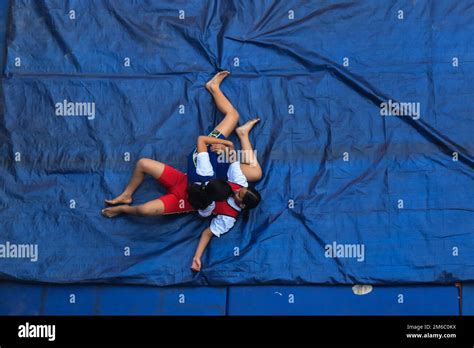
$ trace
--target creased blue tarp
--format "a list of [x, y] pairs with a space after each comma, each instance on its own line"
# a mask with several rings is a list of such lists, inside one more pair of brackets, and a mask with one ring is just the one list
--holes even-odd
[[[382, 283], [449, 282], [474, 279], [474, 203], [473, 86], [474, 8], [466, 2], [436, 1], [123, 1], [12, 1], [3, 89], [4, 108], [0, 132], [0, 222], [0, 244], [38, 244], [38, 260], [0, 257], [0, 275], [5, 278], [63, 283], [90, 282], [202, 285], [272, 283]], [[251, 133], [265, 176], [256, 185], [264, 200], [246, 221], [240, 220], [231, 232], [213, 240], [203, 259], [203, 270], [197, 274], [190, 271], [192, 256], [202, 230], [210, 223], [192, 214], [152, 218], [124, 217], [105, 219], [99, 215], [103, 200], [121, 193], [138, 158], [155, 158], [185, 171], [187, 155], [194, 146], [196, 137], [223, 118], [203, 85], [218, 69], [232, 71], [221, 88], [239, 111], [242, 122], [257, 115], [263, 120]], [[95, 103], [94, 117], [56, 116], [56, 104], [65, 101]], [[381, 116], [383, 103], [417, 103], [420, 116]], [[136, 204], [158, 197], [165, 191], [149, 178], [134, 195]], [[343, 248], [343, 254], [327, 251], [334, 246]]]

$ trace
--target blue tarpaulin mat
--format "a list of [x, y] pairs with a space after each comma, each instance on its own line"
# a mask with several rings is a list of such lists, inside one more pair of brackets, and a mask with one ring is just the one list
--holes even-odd
[[[473, 136], [474, 8], [465, 2], [439, 1], [98, 1], [51, 1], [17, 0], [11, 2], [4, 73], [2, 78], [4, 107], [0, 128], [0, 274], [3, 278], [58, 283], [87, 282], [207, 285], [273, 283], [379, 283], [386, 284], [427, 282], [447, 283], [474, 279], [474, 233]], [[203, 258], [203, 270], [195, 274], [189, 268], [200, 234], [210, 223], [194, 214], [158, 217], [102, 217], [103, 200], [121, 193], [138, 159], [147, 156], [183, 170], [196, 139], [223, 118], [203, 84], [219, 70], [232, 71], [221, 87], [240, 113], [242, 122], [258, 115], [262, 120], [250, 134], [265, 175], [255, 186], [262, 194], [262, 203], [228, 233], [212, 241]], [[165, 190], [149, 177], [134, 195], [136, 205], [161, 196]], [[75, 105], [73, 112], [57, 112], [61, 105]]]

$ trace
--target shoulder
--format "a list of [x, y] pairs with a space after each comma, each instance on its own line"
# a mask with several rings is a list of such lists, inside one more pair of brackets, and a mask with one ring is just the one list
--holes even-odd
[[212, 219], [210, 227], [211, 232], [219, 238], [222, 234], [226, 233], [234, 226], [236, 219], [232, 217], [224, 215], [218, 215]]

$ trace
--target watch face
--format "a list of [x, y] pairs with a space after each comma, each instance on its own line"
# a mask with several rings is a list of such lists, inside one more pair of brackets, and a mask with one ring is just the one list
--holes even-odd
[[217, 130], [213, 130], [209, 135], [209, 137], [213, 137], [217, 138], [219, 137], [221, 133]]

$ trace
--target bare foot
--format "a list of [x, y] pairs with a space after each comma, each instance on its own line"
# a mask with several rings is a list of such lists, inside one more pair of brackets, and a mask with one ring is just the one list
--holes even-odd
[[101, 211], [103, 216], [111, 218], [121, 214], [122, 212], [121, 206], [116, 206], [118, 207], [112, 207], [106, 208]]
[[205, 86], [208, 90], [208, 91], [212, 93], [215, 89], [218, 89], [220, 85], [224, 78], [228, 76], [231, 73], [228, 71], [220, 71], [210, 80], [207, 82]]
[[243, 125], [241, 126], [236, 128], [235, 131], [238, 136], [243, 136], [248, 135], [251, 130], [254, 126], [254, 125], [260, 121], [260, 118], [257, 117], [248, 121]]
[[110, 205], [123, 204], [128, 204], [132, 203], [132, 197], [129, 195], [122, 193], [122, 194], [111, 200], [105, 200], [105, 203]]

